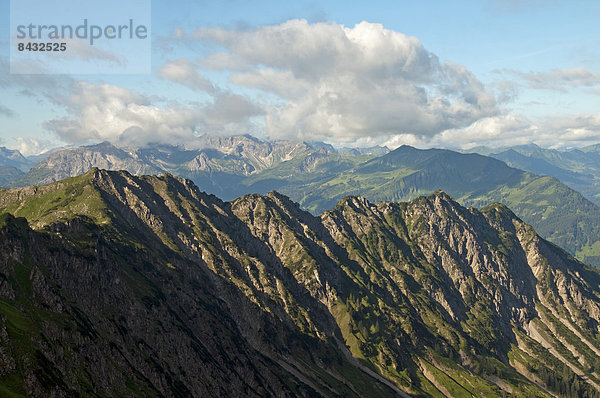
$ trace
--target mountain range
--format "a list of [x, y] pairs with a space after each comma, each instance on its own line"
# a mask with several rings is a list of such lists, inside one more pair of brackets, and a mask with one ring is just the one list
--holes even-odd
[[24, 172], [28, 171], [35, 163], [33, 160], [29, 159], [24, 156], [17, 150], [11, 150], [4, 147], [0, 147], [0, 166], [10, 166], [19, 169]]
[[581, 193], [587, 198], [595, 203], [600, 205], [600, 145], [593, 145], [564, 151], [542, 148], [534, 144], [505, 148], [501, 150], [479, 147], [474, 149], [475, 152], [499, 159], [514, 167], [540, 175], [546, 175], [555, 177]]
[[46, 185], [0, 191], [0, 392], [7, 396], [450, 396], [600, 396], [600, 273], [542, 238], [503, 204], [495, 203], [480, 209], [464, 208], [443, 191], [408, 202], [371, 202], [360, 196], [346, 196], [331, 209], [316, 217], [280, 193], [252, 194], [227, 202], [200, 191], [191, 181], [170, 175], [137, 177], [128, 173], [94, 169], [82, 175]]
[[[279, 164], [301, 159], [305, 169], [310, 168], [310, 155], [316, 159], [333, 154], [350, 157], [358, 156], [362, 154], [383, 154], [389, 152], [386, 147], [335, 150], [331, 145], [317, 142], [313, 143], [284, 141], [276, 142], [263, 141], [248, 135], [227, 137], [200, 137], [192, 148], [163, 145], [153, 145], [140, 148], [119, 148], [107, 142], [94, 145], [66, 149], [50, 153], [20, 178], [10, 182], [6, 186], [13, 187], [43, 184], [82, 174], [94, 167], [117, 170], [122, 169], [137, 175], [166, 172], [191, 178], [205, 179], [215, 186], [219, 175], [229, 175], [233, 178], [250, 175], [273, 167]], [[220, 189], [227, 195], [231, 195], [226, 186]]]
[[[169, 173], [190, 179], [202, 190], [228, 201], [249, 193], [265, 194], [274, 188], [316, 215], [332, 207], [346, 195], [361, 195], [372, 201], [388, 200], [397, 201], [408, 200], [442, 189], [463, 205], [481, 207], [494, 202], [507, 204], [522, 219], [533, 226], [543, 237], [564, 248], [584, 262], [600, 266], [600, 206], [568, 186], [569, 179], [557, 172], [558, 178], [536, 174], [511, 167], [493, 157], [436, 149], [424, 150], [403, 146], [391, 152], [385, 147], [340, 150], [323, 143], [289, 142], [268, 142], [249, 136], [235, 136], [225, 138], [203, 137], [192, 148], [158, 145], [141, 148], [119, 148], [107, 143], [52, 152], [28, 172], [4, 183], [5, 187], [39, 185], [82, 174], [94, 167], [116, 170], [126, 170], [135, 175]], [[593, 146], [580, 152], [593, 157]], [[511, 163], [509, 158], [503, 155], [506, 162], [527, 169], [526, 165]], [[530, 146], [519, 149], [540, 152], [536, 147]], [[579, 153], [570, 152], [575, 159]], [[548, 174], [530, 167], [533, 171]]]

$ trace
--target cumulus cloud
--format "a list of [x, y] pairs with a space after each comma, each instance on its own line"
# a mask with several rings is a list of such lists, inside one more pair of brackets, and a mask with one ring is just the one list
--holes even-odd
[[433, 139], [431, 143], [440, 146], [459, 146], [463, 149], [467, 149], [479, 145], [485, 145], [495, 147], [517, 145], [530, 143], [532, 139], [539, 138], [539, 127], [530, 120], [522, 115], [513, 113], [508, 113], [489, 117], [483, 118], [464, 128], [446, 130]]
[[523, 144], [534, 143], [540, 146], [559, 149], [579, 147], [600, 142], [600, 114], [588, 114], [554, 117], [548, 116], [532, 120], [522, 115], [513, 113], [499, 115], [482, 119], [465, 128], [447, 130], [427, 142], [428, 146], [460, 147], [465, 150], [478, 145], [486, 145], [492, 147], [506, 147]]
[[545, 142], [542, 143], [553, 147], [576, 147], [600, 142], [600, 113], [594, 114], [585, 114], [572, 116], [554, 117], [550, 117], [545, 120], [544, 133]]
[[61, 140], [70, 143], [105, 140], [126, 145], [144, 145], [150, 143], [185, 143], [195, 139], [197, 133], [226, 134], [242, 131], [248, 127], [250, 118], [261, 112], [260, 108], [250, 103], [243, 97], [229, 93], [221, 93], [215, 97], [214, 102], [204, 106], [191, 107], [174, 105], [164, 108], [153, 104], [150, 98], [137, 92], [109, 84], [96, 85], [81, 81], [74, 85], [69, 95], [62, 99], [62, 103], [66, 108], [68, 113], [66, 117], [48, 120], [44, 124], [45, 128], [55, 133]]
[[594, 114], [584, 114], [572, 116], [546, 117], [531, 119], [517, 113], [504, 113], [483, 118], [464, 128], [449, 129], [431, 137], [408, 134], [400, 134], [371, 137], [363, 137], [355, 141], [351, 146], [362, 147], [380, 145], [393, 149], [403, 145], [410, 145], [421, 148], [440, 147], [467, 150], [477, 146], [486, 146], [494, 148], [504, 148], [519, 145], [534, 143], [542, 147], [560, 149], [576, 148], [600, 142], [600, 113]]
[[448, 129], [434, 136], [419, 136], [412, 134], [398, 134], [373, 137], [364, 137], [356, 141], [353, 145], [359, 147], [379, 145], [394, 149], [402, 145], [409, 145], [422, 148], [439, 147], [461, 149], [469, 149], [476, 146], [483, 145], [494, 147], [502, 147], [530, 143], [539, 132], [539, 128], [530, 120], [521, 115], [508, 113], [479, 119], [470, 125], [463, 128]]
[[12, 149], [17, 149], [21, 154], [25, 156], [36, 155], [42, 153], [46, 151], [55, 145], [55, 143], [45, 140], [41, 140], [31, 137], [18, 137], [13, 139], [17, 145], [11, 145]]
[[241, 30], [217, 28], [199, 28], [186, 37], [209, 42], [221, 46], [224, 50], [207, 55], [203, 61], [203, 67], [230, 71], [229, 79], [232, 83], [275, 95], [278, 101], [267, 109], [265, 117], [267, 132], [272, 138], [297, 138], [349, 142], [366, 137], [406, 134], [422, 137], [431, 137], [445, 130], [468, 126], [477, 120], [498, 114], [495, 98], [465, 67], [449, 62], [441, 63], [436, 55], [426, 50], [419, 40], [385, 28], [379, 24], [363, 22], [351, 28], [332, 23], [309, 23], [304, 20], [290, 20], [279, 25], [265, 26], [250, 30]]
[[195, 90], [199, 90], [207, 92], [214, 92], [215, 88], [211, 82], [203, 77], [198, 71], [198, 66], [192, 63], [190, 60], [182, 58], [183, 59], [176, 59], [166, 62], [161, 68], [158, 73], [160, 77], [191, 88]]

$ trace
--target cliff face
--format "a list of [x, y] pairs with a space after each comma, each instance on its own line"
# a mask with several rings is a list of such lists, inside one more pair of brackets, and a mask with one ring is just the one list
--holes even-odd
[[442, 191], [407, 203], [371, 203], [360, 197], [348, 197], [320, 217], [312, 216], [282, 194], [248, 195], [227, 203], [201, 192], [189, 181], [167, 175], [135, 177], [127, 173], [93, 170], [85, 175], [44, 186], [0, 192], [0, 210], [25, 219], [4, 214], [0, 221], [0, 390], [36, 396], [109, 395], [172, 396], [328, 396], [463, 395], [500, 396], [507, 394], [596, 396], [600, 378], [600, 346], [598, 339], [600, 316], [600, 275], [541, 238], [503, 205], [491, 205], [481, 210], [463, 208]]

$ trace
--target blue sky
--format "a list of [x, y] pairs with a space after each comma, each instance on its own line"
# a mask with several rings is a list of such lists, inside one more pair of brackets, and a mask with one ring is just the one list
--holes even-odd
[[137, 75], [11, 75], [8, 70], [10, 44], [9, 1], [1, 0], [2, 28], [0, 68], [0, 144], [31, 154], [59, 145], [76, 145], [106, 140], [125, 145], [142, 145], [152, 141], [192, 145], [197, 134], [253, 134], [274, 139], [324, 140], [339, 145], [409, 145], [465, 148], [477, 145], [501, 146], [534, 142], [545, 147], [574, 147], [600, 142], [600, 4], [592, 1], [533, 1], [505, 0], [412, 2], [408, 1], [334, 1], [289, 3], [277, 1], [152, 1], [152, 73]]

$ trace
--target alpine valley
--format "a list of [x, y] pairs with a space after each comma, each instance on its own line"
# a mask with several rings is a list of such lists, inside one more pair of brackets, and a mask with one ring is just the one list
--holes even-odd
[[[171, 175], [143, 176], [94, 168], [83, 174], [44, 185], [0, 190], [0, 396], [120, 396], [301, 396], [312, 397], [463, 396], [600, 397], [600, 272], [540, 236], [506, 206], [495, 202], [479, 209], [465, 208], [442, 190], [407, 202], [371, 202], [363, 196], [345, 196], [317, 217], [281, 193], [247, 194], [227, 202], [201, 191], [192, 181]], [[463, 193], [461, 201], [494, 201], [493, 194], [522, 195], [520, 203], [528, 203], [528, 184], [547, 184], [575, 196], [555, 179], [534, 176], [481, 156], [404, 148], [385, 154], [345, 154], [324, 147], [312, 149], [298, 166], [313, 171], [329, 163], [330, 186], [356, 186], [376, 198], [396, 192], [394, 199], [417, 194], [437, 183], [427, 159], [437, 158], [447, 176], [460, 175], [467, 181], [448, 186]], [[481, 170], [499, 178], [485, 180], [476, 188], [466, 188]], [[365, 182], [368, 175], [389, 176], [395, 187]], [[458, 158], [480, 163], [465, 175]], [[303, 197], [302, 205], [317, 214], [328, 202], [313, 205]], [[243, 169], [265, 158], [238, 163], [224, 159]], [[308, 173], [294, 178], [313, 184]], [[494, 186], [502, 176], [507, 191]], [[417, 190], [402, 182], [421, 181]], [[343, 172], [353, 168], [356, 180], [346, 181], [352, 175]], [[148, 161], [137, 160], [141, 173]], [[302, 152], [309, 146], [286, 149]], [[340, 189], [329, 197], [337, 201]]]

